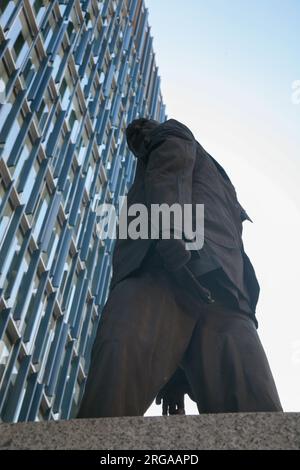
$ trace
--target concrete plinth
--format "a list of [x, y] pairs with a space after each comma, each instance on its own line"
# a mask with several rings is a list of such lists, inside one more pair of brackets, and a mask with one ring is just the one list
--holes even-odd
[[230, 414], [214, 414], [186, 416], [154, 417], [135, 417], [107, 418], [83, 420], [57, 421], [36, 423], [0, 424], [0, 449], [74, 449], [121, 450], [125, 449], [162, 450], [228, 449], [300, 449], [300, 413], [244, 413]]

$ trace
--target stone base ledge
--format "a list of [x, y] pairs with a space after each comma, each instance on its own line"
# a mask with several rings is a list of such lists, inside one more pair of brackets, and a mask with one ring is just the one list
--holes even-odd
[[8, 424], [4, 423], [0, 424], [0, 449], [15, 450], [31, 449], [36, 450], [60, 450], [64, 449], [93, 450], [130, 450], [134, 449], [151, 450], [185, 450], [236, 449], [300, 449], [300, 413], [228, 413], [224, 414], [189, 415], [185, 416], [141, 417], [102, 418], [98, 419], [60, 421]]

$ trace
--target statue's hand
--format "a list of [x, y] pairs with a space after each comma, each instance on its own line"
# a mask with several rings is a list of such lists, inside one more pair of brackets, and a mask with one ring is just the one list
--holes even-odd
[[156, 404], [162, 404], [162, 414], [164, 415], [185, 414], [184, 400], [184, 396], [187, 392], [191, 397], [191, 392], [190, 387], [186, 378], [184, 371], [179, 367], [178, 368], [170, 379], [159, 392], [156, 398]]
[[162, 258], [165, 268], [169, 271], [173, 272], [179, 270], [183, 266], [187, 264], [191, 257], [190, 251], [185, 248], [185, 242], [180, 239], [161, 239], [157, 241], [156, 245], [156, 249]]
[[184, 396], [185, 392], [179, 388], [173, 388], [169, 386], [165, 386], [158, 394], [156, 398], [156, 404], [160, 405], [162, 401], [162, 415], [168, 415], [185, 414], [184, 401]]

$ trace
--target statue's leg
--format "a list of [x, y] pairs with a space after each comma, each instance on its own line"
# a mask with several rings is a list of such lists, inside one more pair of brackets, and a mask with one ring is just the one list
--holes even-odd
[[183, 359], [182, 364], [192, 388], [197, 404], [200, 413], [235, 412], [283, 411], [267, 358], [252, 319], [240, 311], [224, 306], [219, 300], [214, 304], [205, 306], [193, 333], [191, 341]]
[[188, 345], [196, 320], [186, 314], [175, 302], [171, 282], [165, 271], [161, 269], [154, 269], [149, 271], [139, 271], [138, 275], [129, 277], [120, 282], [112, 289], [101, 317], [92, 352], [90, 369], [86, 386], [78, 417], [82, 418], [112, 416], [126, 416], [143, 415], [146, 411], [163, 385], [167, 382], [176, 369]]

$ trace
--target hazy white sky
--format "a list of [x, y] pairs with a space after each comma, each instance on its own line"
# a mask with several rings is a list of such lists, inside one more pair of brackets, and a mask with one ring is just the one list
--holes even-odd
[[[149, 10], [149, 19], [164, 100], [167, 106], [167, 117], [177, 119], [188, 126], [205, 149], [224, 166], [234, 184], [240, 201], [254, 222], [244, 222], [244, 246], [254, 265], [261, 287], [261, 294], [257, 309], [258, 331], [268, 357], [282, 403], [285, 411], [300, 411], [300, 298], [300, 252], [299, 248], [300, 218], [299, 178], [300, 162], [300, 100], [293, 98], [293, 83], [300, 78], [300, 0], [185, 0], [146, 0], [146, 6]], [[187, 414], [197, 414], [197, 408], [193, 402], [186, 400]], [[161, 415], [161, 408], [153, 404], [145, 415]]]

